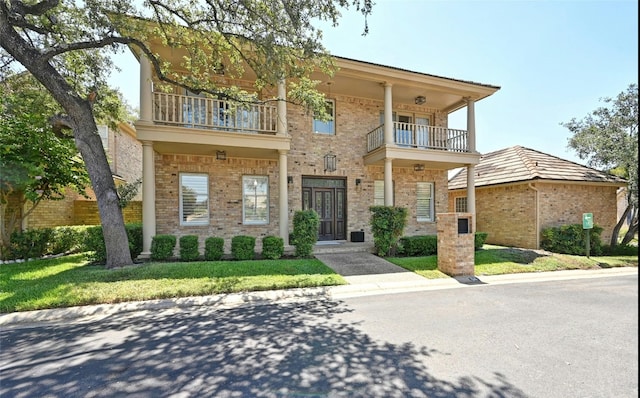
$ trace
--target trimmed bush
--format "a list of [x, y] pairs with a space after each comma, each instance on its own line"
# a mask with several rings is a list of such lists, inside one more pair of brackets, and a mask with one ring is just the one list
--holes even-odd
[[374, 241], [374, 245], [378, 256], [385, 256], [389, 254], [394, 254], [399, 240], [402, 235], [405, 226], [408, 213], [407, 208], [388, 206], [373, 206], [369, 208], [372, 213], [371, 218], [371, 224]]
[[58, 227], [54, 227], [52, 240], [49, 247], [49, 254], [56, 254], [76, 252], [82, 249], [84, 244], [84, 240], [87, 228], [86, 226], [62, 226]]
[[476, 251], [482, 249], [488, 235], [488, 233], [484, 232], [476, 232], [474, 238], [474, 247]]
[[224, 239], [219, 237], [209, 237], [205, 239], [205, 251], [204, 256], [205, 260], [210, 261], [216, 261], [221, 260], [224, 254]]
[[177, 240], [176, 236], [172, 235], [157, 235], [152, 238], [151, 249], [151, 259], [156, 260], [166, 260], [173, 256], [173, 255]]
[[275, 236], [267, 236], [262, 239], [262, 257], [266, 259], [279, 259], [284, 253], [284, 242], [283, 238]]
[[584, 230], [582, 224], [570, 224], [557, 227], [546, 228], [542, 232], [541, 247], [545, 250], [557, 253], [576, 255], [586, 255], [586, 235], [585, 231], [589, 231], [590, 243], [590, 254], [594, 255], [598, 255], [602, 254], [602, 247], [600, 235], [604, 228], [596, 225], [590, 230]]
[[319, 217], [317, 213], [314, 209], [295, 211], [293, 222], [293, 232], [291, 238], [292, 243], [295, 247], [295, 257], [306, 258], [312, 257], [313, 247], [318, 240]]
[[[106, 249], [101, 226], [86, 227], [84, 235], [83, 251], [89, 252], [88, 256], [90, 261], [98, 263], [106, 263]], [[139, 223], [131, 223], [125, 225], [129, 244], [129, 248], [132, 259], [135, 259], [142, 251], [143, 240], [142, 233], [142, 225]]]
[[437, 235], [423, 235], [419, 236], [401, 237], [398, 244], [397, 254], [407, 256], [428, 256], [437, 254]]
[[179, 245], [180, 261], [194, 261], [199, 258], [198, 241], [198, 235], [186, 235], [180, 237], [179, 241]]
[[49, 228], [43, 228], [41, 229], [29, 229], [22, 232], [12, 232], [10, 239], [10, 246], [8, 258], [12, 259], [20, 259], [39, 258], [48, 253], [48, 248], [53, 237], [53, 229]]
[[231, 243], [231, 249], [232, 255], [235, 260], [250, 260], [254, 259], [255, 255], [255, 248], [256, 238], [251, 236], [239, 235], [233, 237]]

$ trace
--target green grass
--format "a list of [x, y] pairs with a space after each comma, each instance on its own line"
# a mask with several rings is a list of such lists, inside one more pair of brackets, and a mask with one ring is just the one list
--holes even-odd
[[316, 259], [298, 259], [169, 263], [151, 263], [107, 271], [103, 266], [90, 265], [84, 254], [78, 254], [54, 259], [32, 261], [23, 263], [0, 265], [0, 313], [117, 302], [206, 295], [224, 293], [338, 285], [347, 283], [342, 277]]
[[[638, 256], [589, 256], [577, 256], [558, 254], [546, 254], [530, 250], [488, 245], [484, 245], [483, 249], [475, 252], [475, 276], [519, 273], [581, 269], [594, 269], [629, 266], [638, 267]], [[430, 279], [450, 277], [437, 269], [437, 256], [425, 256], [423, 257], [400, 257], [386, 258], [390, 262]]]

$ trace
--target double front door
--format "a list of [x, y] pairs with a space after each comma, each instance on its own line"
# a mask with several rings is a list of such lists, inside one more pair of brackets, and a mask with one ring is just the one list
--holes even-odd
[[303, 210], [313, 209], [318, 213], [320, 221], [318, 239], [319, 241], [336, 240], [344, 240], [346, 237], [346, 179], [332, 179], [303, 177], [302, 204]]

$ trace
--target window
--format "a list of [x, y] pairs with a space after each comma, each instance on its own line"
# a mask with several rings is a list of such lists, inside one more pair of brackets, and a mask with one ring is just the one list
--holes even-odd
[[184, 226], [199, 225], [209, 225], [209, 208], [208, 175], [204, 174], [196, 174], [180, 173], [180, 225]]
[[330, 119], [326, 121], [318, 120], [314, 114], [313, 125], [313, 132], [321, 134], [328, 134], [332, 135], [335, 134], [335, 102], [331, 100], [325, 102], [325, 112], [329, 115]]
[[[384, 206], [384, 181], [382, 180], [375, 180], [374, 183], [374, 206]], [[394, 203], [394, 191], [392, 188], [392, 203]]]
[[100, 136], [104, 150], [107, 151], [109, 148], [109, 130], [108, 126], [104, 125], [98, 125], [98, 132]]
[[243, 176], [243, 223], [257, 225], [264, 224], [268, 224], [269, 220], [268, 213], [269, 208], [268, 185], [268, 176]]
[[455, 212], [464, 213], [466, 213], [468, 208], [467, 205], [467, 197], [456, 197], [455, 200]]
[[191, 127], [199, 125], [206, 125], [207, 100], [203, 94], [196, 94], [187, 90], [186, 89], [183, 106], [183, 119], [185, 123], [185, 127]]
[[427, 182], [417, 182], [417, 211], [416, 209], [417, 216], [417, 221], [425, 221], [430, 222], [434, 221], [434, 205], [433, 201], [434, 193], [434, 184]]

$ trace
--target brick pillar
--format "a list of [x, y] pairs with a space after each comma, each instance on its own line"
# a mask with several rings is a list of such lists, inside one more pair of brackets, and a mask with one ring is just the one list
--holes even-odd
[[439, 213], [437, 216], [437, 229], [438, 251], [437, 255], [438, 269], [442, 272], [450, 276], [473, 276], [475, 272], [474, 268], [475, 264], [475, 255], [474, 242], [475, 232], [473, 228], [473, 215], [470, 213]]

